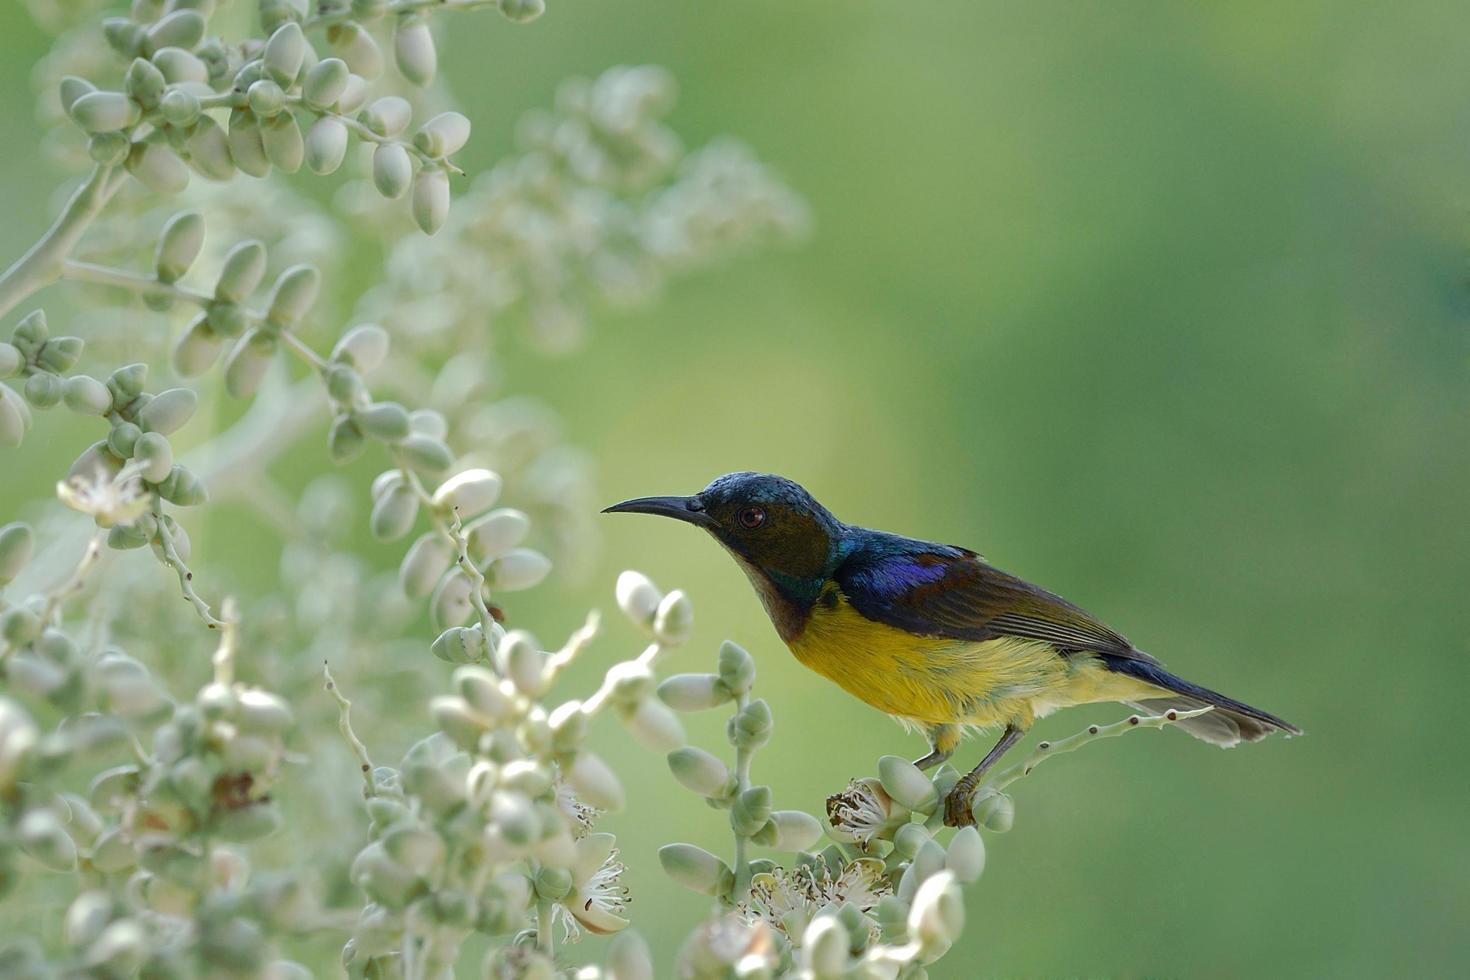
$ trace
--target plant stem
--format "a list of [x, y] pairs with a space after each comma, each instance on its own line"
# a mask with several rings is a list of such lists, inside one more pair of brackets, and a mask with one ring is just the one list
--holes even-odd
[[537, 902], [537, 948], [549, 957], [554, 955], [553, 921], [552, 916], [553, 904], [548, 900], [542, 899]]
[[[731, 904], [737, 908], [749, 902], [752, 880], [750, 865], [746, 855], [748, 839], [736, 830], [734, 862], [735, 885], [732, 894]], [[736, 745], [735, 761], [736, 799], [750, 786], [750, 771], [754, 754], [752, 749]], [[743, 711], [749, 703], [749, 695], [747, 691], [736, 697], [736, 715]]]
[[365, 745], [356, 734], [352, 727], [350, 717], [351, 702], [342, 694], [328, 667], [324, 662], [323, 668], [324, 688], [337, 703], [339, 715], [339, 728], [358, 760], [365, 784], [365, 796], [369, 798], [377, 795], [373, 778], [373, 767]]
[[113, 168], [99, 164], [71, 197], [50, 229], [19, 259], [0, 276], [0, 316], [4, 315], [32, 294], [61, 279], [64, 260], [107, 201], [115, 187], [108, 187]]
[[1072, 751], [1098, 740], [1119, 736], [1133, 730], [1160, 729], [1178, 721], [1201, 715], [1213, 709], [1206, 707], [1188, 711], [1171, 710], [1156, 716], [1133, 715], [1118, 722], [1104, 726], [1093, 725], [1078, 733], [1054, 742], [1042, 741], [1024, 761], [997, 774], [987, 785], [998, 791], [1003, 790], [1012, 783], [1029, 774], [1039, 764], [1049, 758]]
[[155, 503], [153, 513], [158, 525], [158, 539], [164, 553], [164, 563], [175, 570], [183, 596], [190, 603], [209, 629], [219, 629], [224, 623], [214, 615], [209, 605], [198, 594], [192, 586], [193, 573], [178, 553], [172, 535], [167, 526], [161, 503]]

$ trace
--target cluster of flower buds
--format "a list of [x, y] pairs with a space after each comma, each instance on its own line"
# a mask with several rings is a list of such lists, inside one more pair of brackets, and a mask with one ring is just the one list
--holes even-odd
[[625, 304], [651, 297], [666, 278], [724, 258], [740, 245], [785, 241], [802, 234], [807, 224], [805, 204], [747, 151], [725, 142], [686, 157], [680, 141], [663, 121], [675, 101], [675, 85], [666, 71], [653, 66], [615, 67], [593, 80], [571, 79], [559, 89], [554, 110], [527, 114], [518, 129], [523, 152], [478, 178], [440, 236], [404, 238], [394, 247], [386, 286], [367, 295], [359, 312], [449, 351], [459, 346], [458, 338], [482, 334], [486, 324], [508, 314], [525, 321], [539, 345], [556, 352], [575, 348], [585, 335], [586, 309], [606, 300]]
[[[407, 101], [392, 95], [369, 102], [372, 80], [382, 73], [383, 58], [371, 32], [361, 22], [336, 14], [308, 15], [305, 3], [273, 0], [262, 4], [261, 18], [270, 36], [234, 48], [206, 35], [212, 1], [170, 0], [166, 3], [134, 2], [129, 16], [107, 19], [103, 35], [116, 54], [131, 59], [121, 91], [101, 90], [81, 77], [65, 76], [60, 83], [61, 105], [68, 115], [89, 137], [89, 153], [102, 166], [123, 166], [155, 194], [175, 194], [187, 187], [191, 169], [210, 180], [228, 180], [238, 172], [265, 178], [273, 169], [292, 174], [305, 164], [317, 174], [330, 174], [342, 166], [351, 135], [374, 145], [373, 182], [384, 196], [396, 200], [412, 190], [412, 213], [417, 224], [429, 235], [443, 226], [449, 207], [449, 174], [458, 171], [449, 158], [469, 140], [469, 123], [460, 113], [441, 113], [411, 132], [412, 112]], [[434, 77], [438, 60], [423, 3], [395, 16], [394, 49], [400, 74], [413, 85], [424, 86]], [[336, 56], [322, 58], [306, 35], [306, 28], [323, 26]], [[360, 4], [362, 18], [373, 21], [396, 5], [387, 2]], [[436, 11], [479, 4], [435, 4]], [[229, 113], [223, 127], [214, 112]]]
[[64, 377], [81, 356], [84, 346], [82, 338], [68, 336], [50, 337], [44, 311], [36, 310], [24, 317], [16, 327], [9, 342], [0, 341], [0, 379], [24, 376], [23, 396], [8, 386], [0, 384], [0, 447], [17, 448], [32, 424], [31, 407], [46, 409], [65, 401], [68, 406], [83, 414], [103, 414], [111, 407], [107, 393], [98, 382], [85, 376]]
[[[659, 652], [688, 635], [691, 613], [681, 592], [663, 596], [643, 577], [628, 572], [620, 581], [618, 603], [655, 641], [641, 657], [611, 667], [600, 689], [585, 702], [572, 700], [549, 711], [542, 703], [557, 675], [588, 645], [597, 630], [595, 617], [558, 652], [545, 653], [528, 633], [496, 630], [495, 643], [488, 644], [478, 628], [450, 628], [434, 644], [441, 659], [462, 661], [452, 677], [453, 692], [433, 698], [429, 707], [439, 731], [412, 746], [397, 768], [379, 767], [371, 771], [367, 796], [371, 841], [353, 861], [351, 877], [369, 899], [342, 957], [350, 976], [371, 976], [408, 958], [431, 965], [434, 976], [455, 963], [461, 942], [472, 933], [521, 936], [491, 952], [492, 961], [524, 971], [550, 948], [551, 938], [540, 932], [558, 918], [569, 935], [582, 930], [603, 934], [625, 929], [627, 896], [614, 836], [590, 831], [594, 814], [622, 807], [625, 792], [608, 764], [586, 746], [590, 721], [604, 707], [612, 707], [632, 730], [665, 746], [683, 741], [682, 727], [653, 697], [652, 663]], [[606, 976], [635, 978], [652, 975], [642, 940], [627, 940], [612, 949]], [[469, 480], [447, 493], [468, 492]]]

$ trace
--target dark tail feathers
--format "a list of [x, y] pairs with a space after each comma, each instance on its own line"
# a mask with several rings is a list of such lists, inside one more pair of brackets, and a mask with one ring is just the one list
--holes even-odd
[[1130, 704], [1153, 715], [1172, 709], [1191, 710], [1210, 705], [1214, 710], [1203, 715], [1178, 722], [1178, 726], [1197, 738], [1222, 747], [1231, 747], [1242, 741], [1254, 743], [1277, 729], [1291, 735], [1301, 735], [1301, 729], [1280, 718], [1209, 689], [1194, 684], [1172, 674], [1156, 663], [1142, 660], [1104, 655], [1102, 659], [1107, 669], [1137, 678], [1172, 693], [1173, 696], [1141, 699]]

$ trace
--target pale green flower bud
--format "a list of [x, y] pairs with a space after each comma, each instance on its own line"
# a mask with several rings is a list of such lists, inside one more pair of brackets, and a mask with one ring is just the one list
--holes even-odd
[[292, 114], [288, 112], [283, 112], [264, 122], [261, 127], [262, 144], [268, 159], [276, 168], [286, 173], [294, 173], [299, 170], [304, 160], [305, 148], [302, 134]]
[[94, 869], [105, 874], [117, 873], [134, 867], [136, 863], [136, 853], [123, 828], [117, 827], [103, 831], [93, 844], [89, 860]]
[[406, 129], [412, 118], [412, 107], [407, 100], [397, 96], [386, 96], [376, 100], [369, 106], [358, 114], [358, 120], [370, 131], [379, 137], [395, 137]]
[[509, 20], [516, 23], [527, 23], [540, 17], [545, 11], [545, 0], [499, 0], [499, 8], [502, 14]]
[[931, 962], [959, 938], [964, 926], [964, 909], [959, 887], [954, 874], [948, 871], [940, 871], [925, 880], [916, 893], [908, 919], [908, 929], [911, 936], [920, 943], [925, 961]]
[[149, 938], [142, 924], [135, 918], [121, 918], [108, 925], [87, 952], [87, 961], [92, 968], [114, 976], [134, 976], [148, 958], [150, 946]]
[[263, 78], [252, 83], [247, 92], [247, 98], [250, 109], [259, 120], [268, 120], [280, 114], [285, 108], [285, 94], [280, 85], [270, 79]]
[[439, 440], [446, 440], [448, 433], [448, 422], [442, 414], [432, 409], [417, 409], [411, 413], [410, 420], [414, 432], [423, 435]]
[[541, 835], [541, 825], [535, 809], [527, 798], [520, 793], [505, 791], [497, 791], [491, 795], [490, 808], [490, 822], [506, 842], [517, 848], [523, 848], [537, 841]]
[[895, 849], [901, 856], [911, 859], [916, 856], [925, 844], [932, 840], [932, 834], [923, 824], [910, 822], [906, 822], [897, 828], [893, 837]]
[[614, 772], [602, 759], [591, 752], [585, 750], [578, 753], [566, 773], [567, 782], [576, 790], [579, 798], [599, 809], [611, 811], [621, 810], [625, 801], [624, 791]]
[[162, 73], [169, 85], [178, 85], [184, 83], [207, 83], [209, 79], [208, 67], [202, 60], [191, 52], [179, 47], [166, 47], [156, 51], [151, 59], [153, 63]]
[[188, 186], [189, 174], [187, 166], [171, 149], [160, 143], [134, 143], [125, 163], [126, 169], [150, 190], [161, 195], [172, 195], [182, 191]]
[[338, 99], [336, 105], [336, 111], [345, 116], [350, 115], [363, 107], [371, 93], [371, 87], [368, 81], [358, 74], [349, 74], [347, 85]]
[[37, 365], [41, 370], [59, 374], [67, 372], [79, 359], [85, 345], [81, 338], [73, 337], [55, 337], [48, 340], [42, 345], [36, 358]]
[[410, 488], [400, 485], [382, 496], [375, 502], [370, 519], [371, 532], [378, 540], [387, 541], [396, 540], [407, 534], [416, 520], [419, 504], [418, 499]]
[[177, 47], [192, 51], [203, 39], [207, 27], [204, 15], [194, 10], [177, 10], [160, 19], [147, 30], [143, 48], [151, 53], [165, 47]]
[[422, 87], [431, 83], [437, 71], [437, 54], [434, 40], [426, 17], [415, 15], [407, 15], [399, 17], [394, 36], [395, 58], [399, 71], [407, 81], [416, 86]]
[[847, 928], [834, 916], [823, 914], [814, 918], [803, 933], [800, 957], [805, 976], [809, 976], [814, 980], [836, 980], [844, 974], [848, 966], [850, 941]]
[[350, 72], [348, 66], [342, 59], [333, 57], [321, 60], [308, 71], [302, 85], [302, 98], [309, 107], [320, 110], [328, 108], [336, 104], [347, 88]]
[[258, 6], [262, 27], [268, 34], [288, 22], [299, 22], [307, 16], [307, 0], [259, 0]]
[[750, 690], [754, 683], [756, 672], [754, 660], [748, 652], [738, 645], [728, 640], [721, 644], [718, 660], [720, 679], [728, 689], [737, 694], [744, 693]]
[[0, 383], [0, 447], [15, 448], [21, 445], [24, 435], [32, 426], [32, 415], [28, 406], [22, 398], [10, 387]]
[[330, 365], [323, 374], [329, 398], [340, 405], [350, 406], [356, 403], [360, 394], [365, 390], [365, 386], [359, 374], [348, 365], [338, 363]]
[[663, 596], [651, 580], [641, 573], [628, 569], [620, 574], [616, 583], [615, 596], [619, 607], [633, 623], [647, 630], [651, 630], [653, 620]]
[[162, 282], [173, 283], [186, 274], [200, 253], [204, 242], [205, 228], [203, 217], [198, 211], [190, 210], [177, 213], [171, 217], [162, 230], [155, 251], [155, 266], [157, 278]]
[[377, 402], [353, 412], [353, 419], [365, 435], [379, 441], [392, 443], [405, 438], [410, 432], [408, 410], [396, 402]]
[[557, 706], [548, 716], [547, 723], [551, 733], [551, 746], [554, 751], [561, 753], [575, 753], [585, 741], [589, 725], [589, 720], [581, 701], [571, 700]]
[[11, 377], [18, 373], [23, 362], [24, 358], [19, 349], [12, 344], [0, 340], [0, 379]]
[[287, 22], [276, 29], [267, 42], [262, 55], [265, 68], [281, 86], [290, 86], [294, 83], [302, 67], [307, 51], [308, 45], [300, 26], [294, 22]]
[[235, 715], [236, 724], [242, 731], [267, 734], [280, 733], [290, 728], [293, 723], [293, 717], [289, 705], [277, 695], [258, 689], [239, 691]]
[[438, 658], [450, 663], [465, 664], [478, 662], [486, 656], [487, 651], [483, 636], [479, 628], [452, 627], [440, 633], [431, 646], [431, 652]]
[[266, 155], [260, 126], [255, 115], [248, 110], [236, 108], [229, 116], [228, 144], [232, 160], [239, 169], [248, 175], [260, 178], [266, 177], [270, 172], [270, 161]]
[[486, 668], [474, 665], [466, 665], [455, 670], [452, 676], [453, 688], [480, 714], [493, 721], [501, 719], [510, 708], [510, 700], [500, 687], [498, 679]]
[[604, 967], [605, 980], [655, 980], [655, 972], [651, 953], [647, 943], [636, 931], [626, 930], [616, 935], [610, 942]]
[[534, 699], [544, 692], [547, 682], [545, 674], [545, 657], [537, 647], [534, 638], [524, 630], [512, 630], [502, 638], [495, 651], [496, 664], [502, 675], [508, 677], [522, 693]]
[[349, 876], [353, 883], [364, 890], [372, 900], [391, 909], [401, 909], [411, 900], [421, 884], [414, 874], [390, 859], [381, 842], [374, 842], [359, 852], [352, 864]]
[[687, 788], [702, 796], [714, 799], [721, 799], [727, 796], [733, 787], [733, 776], [724, 762], [705, 750], [692, 746], [686, 746], [668, 753], [667, 760], [671, 771], [676, 779]]
[[147, 430], [164, 435], [171, 434], [183, 426], [193, 415], [197, 406], [197, 396], [192, 389], [175, 387], [161, 392], [148, 402], [138, 414], [139, 423]]
[[39, 347], [49, 337], [49, 330], [44, 310], [38, 309], [27, 314], [17, 325], [13, 333], [13, 341], [24, 349]]
[[685, 673], [673, 675], [660, 684], [657, 692], [660, 699], [672, 708], [679, 711], [696, 711], [715, 707], [730, 701], [734, 696], [716, 674]]
[[[143, 431], [132, 422], [119, 422], [114, 425], [108, 436], [107, 443], [108, 447], [117, 457], [125, 459], [132, 457], [136, 443]], [[114, 392], [114, 403], [118, 400]]]
[[509, 508], [502, 508], [491, 512], [465, 526], [468, 550], [472, 559], [478, 564], [500, 556], [517, 546], [529, 534], [530, 520], [523, 512]]
[[661, 643], [672, 646], [681, 644], [686, 641], [692, 631], [693, 621], [692, 603], [682, 590], [675, 590], [666, 596], [660, 604], [654, 618], [653, 629], [655, 635]]
[[414, 146], [429, 157], [442, 158], [456, 153], [466, 144], [471, 132], [471, 125], [467, 117], [457, 112], [445, 112], [433, 117], [421, 127], [414, 136]]
[[33, 809], [24, 813], [15, 828], [16, 839], [26, 853], [49, 869], [56, 871], [70, 871], [75, 867], [77, 855], [75, 844], [56, 815], [48, 810]]
[[443, 865], [446, 850], [442, 837], [428, 830], [416, 827], [402, 827], [389, 832], [382, 840], [385, 853], [396, 863], [421, 878], [427, 878], [435, 874]]
[[485, 573], [488, 584], [493, 589], [504, 591], [519, 591], [531, 588], [540, 583], [551, 571], [551, 561], [540, 552], [527, 548], [516, 548], [495, 559]]
[[440, 628], [463, 624], [475, 610], [471, 601], [474, 586], [460, 570], [454, 569], [440, 581], [430, 598], [430, 608], [435, 625]]
[[[502, 486], [502, 480], [498, 475], [486, 469], [478, 468], [463, 471], [449, 478], [434, 491], [431, 503], [441, 511], [451, 511], [462, 517], [469, 517], [480, 513], [492, 506], [498, 497]], [[403, 418], [406, 431], [408, 423], [406, 411]]]
[[272, 323], [282, 327], [289, 327], [296, 324], [316, 300], [320, 285], [320, 272], [314, 265], [298, 264], [283, 271], [276, 281], [269, 301], [267, 319]]
[[345, 158], [348, 142], [348, 129], [341, 119], [330, 116], [323, 116], [313, 123], [306, 137], [304, 149], [305, 162], [311, 171], [319, 175], [328, 175], [338, 170]]
[[89, 415], [103, 415], [110, 411], [112, 406], [111, 394], [103, 383], [85, 375], [76, 375], [66, 379], [64, 383], [64, 398], [68, 407], [80, 414]]
[[399, 580], [405, 594], [412, 599], [426, 598], [454, 561], [454, 552], [449, 542], [437, 532], [429, 532], [417, 538], [406, 554], [399, 567]]
[[227, 135], [214, 119], [207, 116], [200, 116], [192, 131], [185, 141], [184, 147], [189, 157], [189, 162], [202, 175], [211, 180], [227, 180], [235, 175], [235, 165]]
[[415, 433], [402, 440], [398, 447], [406, 462], [419, 472], [430, 475], [442, 473], [453, 465], [454, 459], [452, 452], [441, 440]]
[[658, 852], [660, 862], [665, 872], [678, 883], [699, 893], [707, 895], [719, 894], [733, 877], [731, 869], [716, 856], [694, 845], [685, 843], [675, 843], [661, 847]]
[[1010, 796], [991, 787], [982, 787], [972, 805], [972, 811], [977, 824], [993, 832], [1003, 833], [1012, 828], [1014, 817], [1014, 802]]
[[94, 91], [79, 96], [71, 105], [70, 112], [71, 118], [88, 133], [104, 133], [128, 128], [136, 124], [141, 118], [141, 111], [138, 105], [121, 92]]
[[173, 453], [168, 440], [161, 434], [149, 432], [140, 436], [134, 447], [133, 458], [145, 464], [142, 474], [143, 479], [150, 483], [158, 483], [167, 477], [173, 465]]
[[192, 127], [201, 117], [202, 107], [197, 97], [186, 90], [176, 88], [168, 91], [163, 97], [160, 104], [160, 112], [168, 124], [181, 129]]
[[225, 367], [225, 385], [230, 394], [235, 397], [250, 397], [255, 393], [274, 359], [279, 344], [275, 337], [261, 330], [251, 330], [236, 343], [227, 357]]
[[402, 196], [408, 189], [413, 178], [412, 162], [406, 149], [399, 143], [386, 143], [378, 146], [374, 152], [372, 170], [374, 185], [385, 198], [396, 199]]
[[97, 87], [85, 79], [70, 74], [62, 78], [59, 85], [59, 98], [62, 110], [70, 115], [73, 104], [84, 95], [97, 91]]
[[949, 844], [946, 857], [946, 868], [951, 871], [961, 883], [971, 883], [977, 880], [983, 871], [985, 863], [985, 847], [976, 827], [969, 826], [958, 829]]
[[227, 303], [240, 303], [247, 299], [259, 286], [265, 274], [267, 263], [266, 248], [260, 241], [246, 240], [234, 246], [227, 254], [215, 289], [216, 298]]
[[678, 718], [670, 709], [654, 698], [642, 698], [633, 709], [622, 716], [622, 720], [632, 734], [645, 746], [656, 751], [668, 751], [683, 744], [686, 740], [684, 730]]
[[362, 25], [354, 22], [349, 22], [331, 26], [327, 33], [328, 40], [336, 54], [346, 63], [353, 73], [369, 80], [375, 79], [382, 73], [383, 65], [382, 53], [376, 41]]
[[733, 831], [739, 836], [748, 838], [763, 828], [770, 818], [772, 811], [772, 792], [769, 786], [754, 786], [743, 791], [735, 800], [730, 812], [730, 823]]
[[111, 167], [120, 166], [126, 159], [133, 146], [127, 135], [121, 132], [107, 132], [92, 135], [87, 142], [88, 155], [97, 163]]
[[765, 828], [754, 837], [757, 843], [783, 851], [792, 852], [808, 850], [820, 840], [823, 832], [820, 822], [810, 814], [795, 810], [778, 810], [771, 813]]
[[75, 950], [86, 947], [98, 938], [115, 913], [112, 897], [100, 890], [80, 893], [68, 908], [63, 925], [62, 939]]
[[207, 488], [194, 472], [181, 464], [176, 463], [166, 478], [157, 484], [156, 489], [163, 499], [181, 506], [195, 506], [205, 503], [208, 499]]
[[413, 180], [411, 202], [412, 215], [419, 228], [427, 235], [433, 235], [443, 226], [447, 218], [450, 205], [449, 175], [442, 169], [423, 168]]
[[[21, 522], [13, 522], [0, 527], [0, 585], [7, 584], [16, 578], [34, 554], [34, 534], [29, 526]], [[0, 701], [0, 736], [4, 735], [5, 702]]]
[[727, 736], [732, 744], [739, 748], [754, 749], [764, 745], [770, 738], [773, 727], [773, 720], [769, 706], [764, 699], [757, 699], [750, 702], [727, 722]]
[[927, 814], [933, 812], [938, 800], [937, 792], [933, 783], [926, 775], [909, 761], [900, 757], [889, 755], [881, 758], [878, 765], [879, 779], [885, 790], [893, 799], [911, 810]]
[[382, 327], [375, 324], [364, 324], [352, 328], [335, 345], [332, 352], [332, 360], [337, 361], [347, 360], [360, 371], [365, 373], [370, 372], [380, 365], [386, 357], [390, 343], [389, 335]]
[[151, 62], [142, 58], [135, 58], [125, 75], [124, 86], [127, 95], [144, 109], [149, 110], [157, 108], [168, 84], [162, 72]]

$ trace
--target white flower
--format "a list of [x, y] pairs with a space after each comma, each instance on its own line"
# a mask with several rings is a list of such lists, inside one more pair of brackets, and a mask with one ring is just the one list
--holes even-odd
[[149, 501], [136, 474], [124, 470], [115, 478], [110, 478], [99, 469], [91, 478], [78, 474], [58, 483], [56, 489], [58, 498], [67, 506], [82, 513], [93, 516], [98, 525], [105, 528], [130, 523], [139, 517], [148, 509]]
[[621, 914], [629, 903], [628, 890], [620, 883], [625, 867], [617, 858], [616, 840], [611, 833], [588, 834], [576, 841], [577, 859], [571, 870], [572, 887], [557, 909], [563, 920], [566, 941], [573, 941], [579, 936], [579, 926], [600, 935], [617, 932], [630, 924]]
[[830, 796], [827, 801], [827, 815], [834, 839], [847, 843], [866, 844], [887, 830], [892, 829], [895, 818], [902, 819], [905, 813], [893, 800], [876, 779], [869, 778], [860, 780], [853, 780], [843, 792]]
[[884, 877], [883, 862], [873, 858], [859, 858], [849, 863], [837, 874], [824, 864], [804, 864], [790, 869], [778, 868], [774, 872], [758, 875], [753, 883], [751, 903], [746, 912], [753, 918], [764, 921], [786, 934], [793, 944], [799, 946], [807, 925], [825, 907], [849, 902], [862, 912], [870, 912], [884, 895], [893, 890]]

